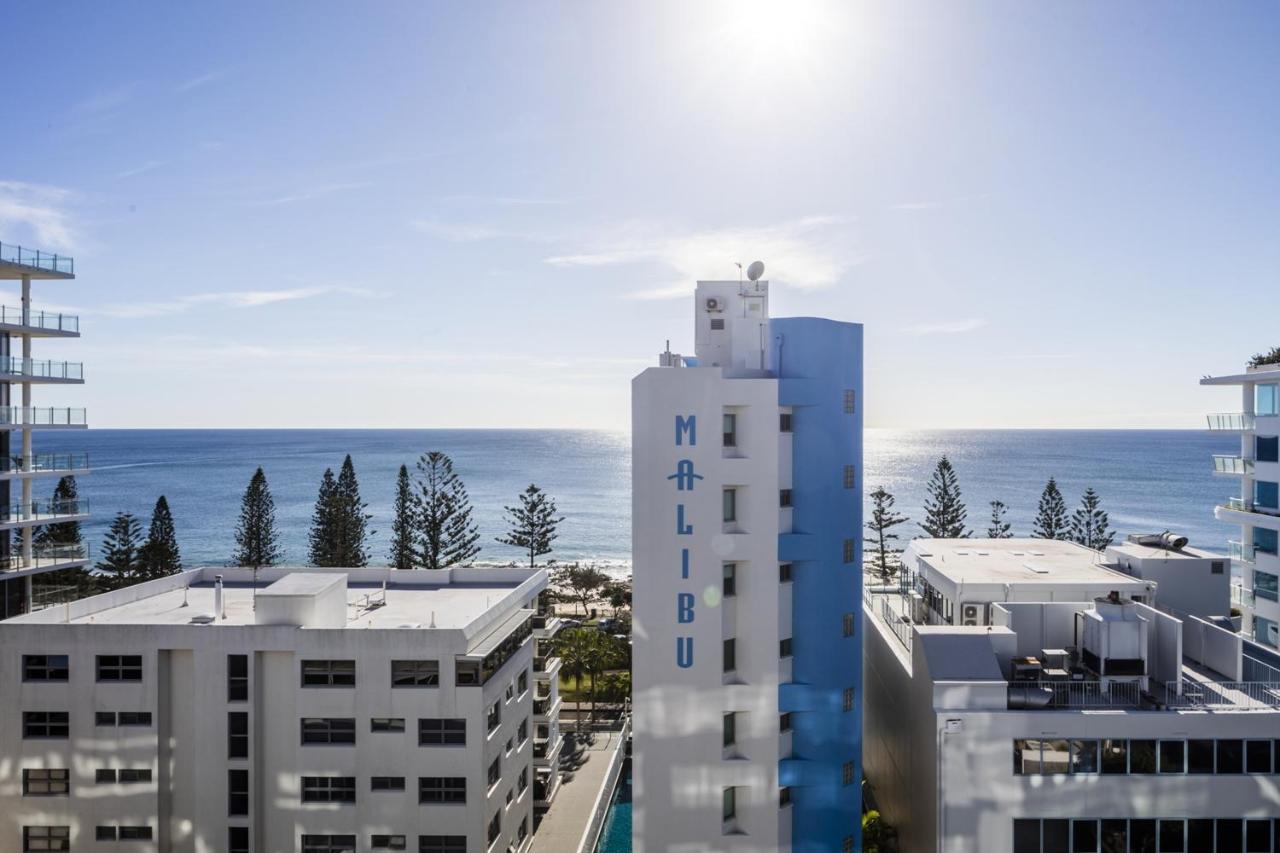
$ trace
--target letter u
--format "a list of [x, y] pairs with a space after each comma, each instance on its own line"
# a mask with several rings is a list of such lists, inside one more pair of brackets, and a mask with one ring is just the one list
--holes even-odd
[[691, 668], [693, 661], [693, 637], [677, 637], [677, 664], [679, 668]]

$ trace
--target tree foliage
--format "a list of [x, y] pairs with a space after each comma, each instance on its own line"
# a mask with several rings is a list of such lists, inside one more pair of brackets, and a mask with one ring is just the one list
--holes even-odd
[[397, 477], [395, 498], [394, 500], [391, 547], [389, 553], [390, 565], [396, 569], [406, 570], [415, 568], [415, 548], [414, 544], [416, 528], [415, 503], [410, 476], [407, 466], [401, 464]]
[[1114, 539], [1114, 531], [1110, 529], [1108, 513], [1101, 509], [1100, 498], [1092, 487], [1088, 487], [1082, 497], [1080, 507], [1075, 510], [1071, 518], [1069, 536], [1071, 540], [1086, 547], [1100, 551], [1110, 545]]
[[99, 579], [103, 588], [110, 590], [126, 587], [142, 579], [140, 554], [142, 533], [140, 526], [134, 514], [121, 512], [116, 515], [104, 539], [101, 558], [95, 567], [100, 575]]
[[908, 521], [906, 516], [897, 514], [894, 510], [895, 497], [882, 486], [871, 493], [873, 508], [870, 520], [864, 525], [873, 536], [871, 564], [883, 583], [889, 583], [901, 567], [900, 553], [901, 549], [894, 547], [891, 543], [900, 537], [891, 529]]
[[[68, 521], [43, 526], [37, 529], [33, 537], [33, 545], [38, 548], [44, 545], [62, 545], [83, 544], [80, 521]], [[74, 475], [66, 475], [61, 477], [55, 487], [52, 497], [54, 503], [78, 502], [78, 487]]]
[[987, 532], [987, 537], [994, 539], [1012, 538], [1011, 525], [1006, 519], [1007, 507], [1002, 501], [994, 500], [990, 502], [991, 512], [991, 518]]
[[470, 561], [481, 552], [478, 527], [472, 518], [472, 509], [464, 483], [454, 471], [451, 458], [442, 452], [432, 451], [422, 455], [417, 464], [418, 490], [415, 496], [416, 529], [414, 559], [416, 565], [425, 569], [442, 569]]
[[496, 538], [496, 542], [518, 548], [528, 553], [531, 567], [535, 565], [536, 557], [552, 552], [552, 543], [557, 537], [557, 525], [565, 519], [557, 516], [555, 500], [531, 483], [519, 497], [519, 506], [504, 506], [504, 514], [510, 526], [510, 533]]
[[141, 579], [148, 580], [178, 573], [182, 570], [181, 558], [173, 518], [165, 496], [161, 495], [155, 504], [148, 531], [147, 538], [140, 551], [140, 569]]
[[1033, 525], [1032, 536], [1038, 538], [1061, 540], [1068, 537], [1068, 520], [1065, 502], [1055, 479], [1050, 477], [1040, 497], [1037, 515]]
[[927, 488], [925, 507], [926, 519], [920, 525], [931, 538], [966, 538], [971, 534], [965, 527], [967, 508], [963, 502], [957, 476], [949, 458], [944, 455], [939, 460]]
[[232, 557], [233, 564], [256, 569], [274, 565], [282, 559], [283, 551], [279, 543], [279, 534], [276, 527], [274, 504], [263, 469], [258, 467], [252, 477], [243, 497], [239, 521], [235, 534], [236, 549]]
[[358, 481], [351, 456], [346, 454], [337, 479], [336, 499], [337, 503], [337, 527], [336, 552], [339, 565], [345, 567], [362, 567], [368, 565], [369, 557], [367, 543], [368, 536], [375, 532], [368, 529], [368, 523], [373, 515], [366, 513], [367, 503], [361, 499]]
[[583, 615], [588, 613], [591, 602], [599, 597], [609, 584], [611, 580], [607, 574], [591, 564], [583, 565], [574, 563], [560, 567], [552, 573], [552, 582], [567, 599], [582, 607]]
[[337, 560], [337, 535], [338, 517], [337, 484], [331, 468], [326, 468], [322, 477], [314, 510], [308, 538], [309, 544], [309, 561], [312, 565], [320, 567], [337, 567], [342, 565]]

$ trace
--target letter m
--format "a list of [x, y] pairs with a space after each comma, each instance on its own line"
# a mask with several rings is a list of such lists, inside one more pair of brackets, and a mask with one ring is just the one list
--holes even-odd
[[696, 415], [690, 415], [686, 418], [678, 415], [675, 418], [675, 443], [678, 447], [683, 444], [683, 439], [687, 434], [689, 446], [696, 446]]

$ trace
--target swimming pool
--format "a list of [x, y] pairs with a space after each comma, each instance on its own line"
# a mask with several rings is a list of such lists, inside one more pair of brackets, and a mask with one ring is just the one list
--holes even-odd
[[628, 758], [621, 771], [618, 784], [615, 790], [595, 853], [630, 853], [631, 849], [632, 813], [631, 766]]

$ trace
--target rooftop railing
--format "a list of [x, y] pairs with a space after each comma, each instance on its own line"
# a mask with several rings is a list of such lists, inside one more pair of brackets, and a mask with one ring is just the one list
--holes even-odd
[[12, 263], [37, 269], [66, 274], [74, 274], [74, 260], [69, 257], [57, 254], [28, 249], [16, 245], [0, 243], [0, 261]]
[[1140, 684], [1136, 682], [1114, 682], [1106, 684], [1096, 681], [1018, 681], [1009, 683], [1011, 688], [1025, 688], [1044, 691], [1050, 696], [1049, 707], [1064, 708], [1125, 707], [1134, 708], [1142, 706], [1142, 696]]
[[1254, 468], [1254, 460], [1231, 455], [1213, 455], [1214, 474], [1236, 475], [1252, 474]]
[[1248, 710], [1280, 708], [1280, 681], [1274, 682], [1247, 681], [1243, 682], [1194, 682], [1184, 680], [1180, 682], [1166, 682], [1167, 706], [1227, 710]]
[[1207, 415], [1208, 429], [1212, 431], [1252, 431], [1255, 427], [1255, 420], [1254, 415], [1245, 413], [1216, 413]]
[[29, 408], [9, 406], [0, 408], [0, 426], [87, 426], [86, 408], [71, 408], [53, 407]]
[[72, 563], [88, 561], [90, 557], [89, 547], [85, 544], [51, 544], [34, 548], [31, 560], [25, 562], [21, 554], [13, 554], [0, 558], [0, 572], [10, 572], [35, 568], [51, 568]]
[[0, 357], [0, 375], [7, 375], [43, 379], [83, 381], [83, 363], [49, 360], [37, 360], [11, 357]]
[[0, 523], [9, 523], [42, 519], [54, 520], [61, 518], [89, 514], [89, 503], [87, 499], [57, 500], [34, 501], [29, 504], [12, 504], [7, 507], [0, 508]]
[[0, 457], [0, 475], [20, 473], [34, 473], [85, 470], [89, 468], [88, 454], [55, 453], [53, 454], [39, 454], [28, 457], [16, 456], [8, 456]]
[[0, 325], [8, 325], [25, 326], [50, 331], [56, 331], [72, 333], [79, 333], [79, 316], [52, 312], [28, 310], [24, 312], [22, 308], [10, 306], [0, 306]]

